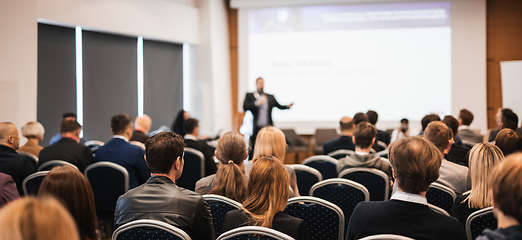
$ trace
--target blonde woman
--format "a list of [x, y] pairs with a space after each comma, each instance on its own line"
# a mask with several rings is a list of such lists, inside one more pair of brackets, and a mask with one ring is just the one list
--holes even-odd
[[18, 149], [17, 151], [22, 152], [27, 152], [39, 158], [39, 154], [43, 147], [39, 146], [39, 144], [43, 139], [45, 131], [43, 126], [41, 123], [37, 122], [28, 122], [22, 129], [22, 135], [28, 139], [26, 144]]
[[239, 210], [234, 210], [227, 213], [225, 217], [223, 228], [223, 232], [242, 226], [259, 226], [274, 229], [290, 236], [297, 240], [308, 240], [309, 237], [305, 222], [301, 219], [293, 217], [282, 212], [285, 208], [288, 202], [290, 189], [287, 187], [289, 183], [288, 174], [280, 160], [272, 156], [266, 156], [258, 158], [254, 162], [249, 177], [247, 192], [247, 197], [243, 204], [243, 208]]
[[464, 226], [468, 216], [475, 211], [492, 206], [492, 197], [489, 184], [489, 180], [495, 166], [499, 165], [504, 160], [504, 156], [499, 147], [489, 143], [478, 143], [470, 150], [469, 159], [469, 164], [471, 179], [471, 190], [464, 193], [455, 200], [451, 213], [451, 215], [459, 220]]

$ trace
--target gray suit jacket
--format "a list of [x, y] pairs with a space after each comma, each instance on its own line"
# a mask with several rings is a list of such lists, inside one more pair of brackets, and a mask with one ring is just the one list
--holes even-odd
[[482, 143], [483, 141], [483, 136], [472, 131], [468, 129], [460, 129], [458, 132], [457, 136], [459, 136], [462, 140], [464, 144], [473, 145], [474, 145], [477, 143]]

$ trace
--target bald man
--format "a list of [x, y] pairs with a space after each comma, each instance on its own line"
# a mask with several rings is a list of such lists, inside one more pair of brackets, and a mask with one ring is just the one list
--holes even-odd
[[340, 121], [340, 128], [341, 134], [340, 138], [333, 140], [328, 142], [323, 145], [323, 154], [326, 155], [337, 150], [344, 149], [355, 151], [355, 146], [352, 140], [352, 138], [355, 126], [355, 122], [352, 118], [345, 116]]
[[7, 122], [2, 122], [0, 125], [0, 172], [4, 173], [11, 176], [15, 182], [19, 195], [23, 196], [23, 192], [22, 183], [25, 178], [31, 174], [35, 172], [35, 166], [28, 157], [23, 156], [19, 155], [16, 151], [19, 147], [19, 139], [20, 141], [19, 133], [16, 127], [13, 123]]
[[144, 144], [150, 138], [148, 134], [150, 130], [151, 126], [151, 119], [148, 115], [144, 114], [145, 115], [139, 116], [135, 119], [134, 125], [134, 129], [133, 134], [130, 140], [128, 141], [136, 141], [140, 142]]

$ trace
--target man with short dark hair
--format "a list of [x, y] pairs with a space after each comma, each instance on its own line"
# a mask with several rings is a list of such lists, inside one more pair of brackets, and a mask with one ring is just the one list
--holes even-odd
[[328, 154], [337, 150], [343, 149], [355, 151], [355, 146], [353, 143], [352, 137], [355, 125], [353, 119], [349, 117], [345, 116], [339, 122], [340, 126], [341, 136], [337, 139], [326, 142], [323, 146], [323, 155], [328, 155]]
[[346, 239], [351, 240], [359, 239], [367, 236], [381, 234], [394, 234], [409, 237], [415, 239], [434, 239], [460, 240], [465, 239], [465, 232], [459, 221], [454, 218], [437, 213], [430, 209], [425, 196], [430, 184], [438, 179], [442, 156], [435, 146], [421, 137], [415, 136], [397, 140], [391, 143], [389, 149], [389, 158], [393, 173], [398, 185], [398, 189], [389, 201], [371, 202], [362, 202], [357, 205], [350, 218]]
[[[197, 150], [204, 154], [205, 162], [205, 177], [216, 173], [217, 169], [216, 163], [213, 159], [213, 152], [206, 142], [202, 141], [198, 141], [200, 131], [199, 120], [192, 118], [185, 121], [186, 136], [184, 136], [185, 142], [186, 147], [192, 148]], [[189, 164], [191, 163], [186, 163]]]
[[[391, 135], [386, 131], [384, 131], [377, 129], [377, 133], [376, 137], [378, 141], [381, 141], [387, 145], [391, 144], [390, 143]], [[368, 118], [369, 122], [375, 126], [378, 120], [378, 113], [372, 110], [368, 110], [366, 114]]]
[[473, 114], [468, 110], [466, 109], [461, 109], [459, 113], [458, 120], [459, 125], [458, 129], [458, 133], [457, 136], [459, 136], [463, 143], [467, 145], [472, 146], [476, 144], [477, 143], [482, 143], [483, 141], [483, 136], [480, 134], [473, 132], [475, 131], [470, 130], [470, 127], [469, 127], [472, 122], [474, 118]]
[[500, 110], [499, 115], [500, 113], [500, 122], [498, 128], [490, 131], [490, 134], [488, 138], [488, 142], [490, 142], [494, 141], [499, 131], [505, 128], [508, 128], [518, 132], [518, 133], [522, 134], [522, 130], [521, 128], [517, 128], [518, 124], [518, 116], [512, 110], [508, 108], [505, 108]]
[[115, 211], [115, 223], [116, 227], [135, 220], [148, 219], [161, 221], [172, 225], [186, 232], [192, 239], [205, 240], [214, 240], [216, 237], [209, 206], [201, 195], [189, 190], [180, 187], [175, 184], [177, 179], [182, 175], [184, 163], [184, 152], [183, 148], [184, 144], [182, 137], [172, 132], [160, 132], [149, 139], [146, 143], [146, 153], [147, 165], [150, 170], [152, 176], [142, 185], [134, 189], [130, 190], [118, 199]]
[[422, 131], [421, 132], [419, 135], [423, 135], [426, 128], [427, 128], [428, 124], [434, 121], [441, 121], [441, 118], [436, 114], [427, 114], [429, 115], [425, 115], [421, 120]]
[[[77, 116], [76, 113], [72, 112], [67, 112], [62, 115], [62, 121], [65, 120], [77, 120]], [[61, 133], [61, 131], [55, 135], [51, 137], [49, 144], [51, 145], [57, 142], [62, 138]], [[79, 143], [84, 144], [85, 142], [83, 138], [80, 138]]]
[[[463, 144], [461, 139], [457, 135], [459, 131], [459, 121], [452, 116], [447, 114], [442, 121], [450, 130], [452, 132], [450, 140], [452, 143], [451, 147], [448, 153], [445, 154], [445, 159], [447, 160], [461, 165], [468, 166], [468, 153], [471, 148]], [[458, 143], [460, 140], [460, 144]]]
[[364, 113], [360, 112], [358, 112], [354, 115], [353, 119], [355, 126], [362, 122], [368, 122], [369, 120], [368, 116]]
[[70, 163], [74, 165], [83, 173], [86, 167], [94, 162], [92, 151], [85, 145], [79, 143], [80, 139], [81, 126], [75, 119], [67, 118], [61, 122], [60, 129], [61, 139], [52, 145], [46, 147], [40, 152], [38, 164], [40, 166], [45, 163], [52, 160], [62, 160]]
[[115, 163], [125, 167], [129, 175], [129, 188], [131, 189], [136, 187], [147, 181], [150, 175], [144, 157], [144, 151], [138, 146], [133, 145], [128, 142], [131, 137], [133, 132], [133, 127], [132, 118], [126, 114], [116, 114], [111, 119], [111, 129], [113, 134], [113, 138], [102, 146], [96, 151], [95, 160], [96, 162], [107, 161]]

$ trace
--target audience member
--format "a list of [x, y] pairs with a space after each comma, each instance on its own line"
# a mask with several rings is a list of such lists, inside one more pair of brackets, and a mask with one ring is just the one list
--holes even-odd
[[472, 146], [478, 143], [482, 143], [484, 137], [480, 134], [474, 132], [474, 131], [470, 130], [470, 127], [469, 127], [472, 122], [474, 118], [473, 114], [468, 110], [466, 109], [461, 109], [459, 113], [458, 120], [459, 124], [458, 131], [458, 135], [461, 139], [464, 144]]
[[360, 122], [356, 127], [353, 136], [353, 141], [356, 146], [355, 152], [339, 160], [337, 164], [337, 170], [339, 173], [344, 170], [349, 168], [356, 167], [362, 167], [379, 169], [385, 173], [391, 178], [391, 172], [390, 165], [388, 160], [376, 155], [370, 153], [370, 150], [375, 141], [377, 132], [375, 126], [368, 122]]
[[289, 179], [288, 174], [280, 160], [272, 156], [265, 156], [256, 159], [250, 172], [248, 184], [247, 197], [243, 204], [242, 209], [230, 211], [226, 214], [223, 227], [223, 232], [228, 231], [238, 227], [251, 225], [271, 228], [286, 234], [297, 240], [303, 240], [310, 239], [307, 231], [306, 224], [303, 220], [286, 214], [282, 212], [285, 208], [288, 202], [289, 196], [289, 187], [288, 189]]
[[[216, 173], [217, 169], [216, 163], [213, 158], [213, 154], [211, 149], [206, 142], [202, 141], [198, 141], [198, 139], [200, 132], [199, 120], [193, 118], [189, 118], [185, 123], [186, 135], [184, 136], [185, 142], [186, 147], [192, 148], [199, 151], [204, 154], [205, 170], [205, 177]], [[189, 164], [191, 163], [186, 163]]]
[[517, 132], [512, 130], [513, 129], [506, 128], [500, 131], [497, 135], [495, 139], [495, 145], [498, 146], [506, 157], [511, 154], [515, 152], [522, 151], [522, 135]]
[[172, 125], [171, 130], [175, 133], [180, 135], [181, 136], [185, 136], [186, 132], [185, 127], [185, 121], [189, 119], [190, 118], [190, 114], [182, 109], [177, 113], [177, 114], [175, 119]]
[[79, 231], [80, 239], [83, 240], [97, 240], [96, 229], [96, 211], [94, 201], [94, 196], [90, 184], [80, 171], [70, 166], [59, 166], [53, 168], [45, 177], [42, 182], [38, 194], [38, 198], [53, 197], [60, 201], [69, 212], [75, 221]]
[[144, 144], [149, 139], [149, 135], [148, 134], [150, 130], [151, 126], [151, 119], [148, 115], [144, 114], [145, 115], [139, 116], [135, 119], [134, 128], [134, 130], [132, 134], [132, 136], [129, 141], [135, 141], [140, 142]]
[[[77, 120], [77, 116], [75, 113], [71, 112], [67, 112], [62, 115], [62, 121], [65, 120], [72, 120], [76, 121]], [[49, 144], [51, 145], [57, 142], [62, 138], [61, 133], [60, 131], [59, 133], [58, 133], [51, 137]], [[86, 143], [84, 142], [86, 141], [82, 138], [81, 137], [79, 143], [82, 144]]]
[[323, 155], [327, 155], [332, 152], [342, 149], [350, 150], [355, 151], [355, 146], [352, 141], [353, 132], [355, 126], [354, 121], [352, 118], [345, 116], [340, 121], [340, 126], [341, 136], [337, 139], [326, 142], [323, 146]]
[[492, 200], [491, 189], [489, 185], [489, 180], [495, 166], [499, 165], [504, 159], [502, 152], [497, 146], [489, 143], [476, 144], [470, 151], [469, 162], [471, 181], [471, 190], [466, 192], [462, 195], [457, 196], [450, 214], [456, 218], [465, 226], [465, 223], [469, 215], [475, 211], [492, 206]]
[[391, 136], [391, 140], [392, 142], [398, 139], [406, 138], [407, 137], [412, 136], [409, 126], [409, 120], [405, 118], [404, 118], [400, 120], [401, 126], [393, 131]]
[[[391, 138], [389, 132], [377, 129], [377, 133], [376, 138], [377, 140], [382, 142], [389, 146]], [[372, 110], [368, 110], [366, 114], [369, 120], [369, 122], [375, 126], [376, 126], [377, 121], [378, 119], [378, 113]]]
[[[446, 115], [442, 121], [451, 131], [450, 136], [450, 141], [452, 142], [451, 147], [444, 157], [447, 160], [461, 165], [468, 166], [468, 155], [470, 148], [462, 143], [462, 140], [457, 136], [459, 123], [457, 119], [450, 115]], [[460, 144], [456, 143], [460, 140]]]
[[354, 124], [355, 125], [357, 125], [362, 122], [368, 122], [369, 120], [368, 116], [365, 113], [359, 112], [355, 114], [353, 118]]
[[54, 144], [46, 147], [41, 151], [38, 164], [40, 166], [45, 163], [52, 160], [62, 160], [70, 163], [76, 166], [82, 173], [88, 165], [92, 164], [94, 160], [92, 152], [87, 146], [79, 143], [80, 139], [81, 126], [75, 119], [66, 119], [62, 121], [60, 128], [61, 139]]
[[21, 152], [26, 152], [31, 154], [39, 158], [39, 154], [43, 147], [38, 145], [43, 139], [45, 131], [43, 126], [41, 123], [37, 122], [29, 122], [23, 127], [22, 128], [22, 135], [28, 139], [25, 145], [21, 147], [16, 151]]
[[24, 179], [31, 174], [35, 172], [35, 167], [30, 159], [27, 157], [19, 155], [16, 151], [19, 147], [19, 143], [20, 139], [18, 130], [14, 124], [9, 122], [0, 122], [0, 172], [4, 173], [11, 176], [15, 182], [19, 195], [22, 196], [24, 195], [22, 185]]
[[493, 212], [497, 220], [498, 229], [492, 231], [488, 230], [484, 231], [484, 235], [477, 238], [477, 240], [489, 240], [504, 239], [508, 240], [515, 239], [522, 239], [522, 193], [522, 154], [518, 153], [509, 156], [495, 169], [490, 180], [490, 184], [493, 196]]
[[185, 232], [193, 239], [203, 240], [216, 238], [211, 214], [208, 205], [201, 195], [178, 186], [174, 183], [182, 174], [184, 162], [184, 143], [182, 137], [172, 132], [160, 132], [149, 139], [146, 143], [146, 153], [147, 165], [150, 170], [152, 176], [142, 185], [129, 191], [123, 195], [119, 197], [115, 212], [115, 223], [116, 227], [135, 220], [146, 219], [158, 220], [172, 225], [179, 228]]
[[20, 196], [17, 189], [14, 181], [12, 177], [6, 174], [2, 173], [0, 173], [0, 208], [5, 205], [11, 202], [20, 198]]
[[518, 116], [511, 109], [507, 108], [499, 109], [499, 110], [497, 118], [501, 120], [498, 124], [498, 129], [491, 130], [488, 138], [488, 142], [491, 142], [495, 140], [496, 136], [499, 132], [501, 130], [507, 128], [511, 129], [518, 132], [520, 134], [522, 134], [522, 129], [518, 128], [517, 129], [518, 123]]
[[436, 114], [429, 114], [427, 115], [426, 115], [422, 118], [421, 123], [422, 130], [420, 134], [418, 135], [423, 135], [426, 128], [427, 128], [428, 124], [434, 121], [441, 121], [441, 118]]
[[[435, 181], [450, 188], [457, 194], [461, 194], [469, 190], [470, 190], [470, 186], [469, 171], [467, 167], [454, 163], [442, 158], [442, 163], [439, 171], [440, 177]], [[451, 147], [451, 131], [443, 122], [439, 121], [432, 121], [427, 127], [424, 132], [424, 137], [428, 140], [435, 144], [435, 145], [442, 155], [443, 157], [445, 153], [448, 153]]]
[[389, 201], [382, 201], [372, 202], [368, 201], [359, 203], [352, 214], [349, 222], [346, 239], [350, 240], [378, 234], [395, 234], [417, 239], [450, 239], [461, 240], [466, 238], [463, 226], [456, 219], [435, 212], [429, 208], [425, 195], [431, 183], [439, 177], [442, 155], [433, 144], [417, 136], [397, 140], [391, 143], [389, 149], [389, 159], [392, 167], [393, 175], [397, 181], [398, 189]]
[[[279, 129], [272, 126], [263, 127], [259, 132], [256, 140], [256, 144], [253, 155], [253, 160], [248, 162], [245, 168], [247, 175], [256, 159], [266, 156], [274, 156], [278, 159], [283, 163], [285, 158], [287, 146], [285, 139], [284, 133]], [[297, 184], [297, 180], [296, 176], [295, 171], [291, 166], [284, 165], [289, 177], [290, 197], [295, 197], [300, 196]]]
[[129, 175], [129, 185], [130, 189], [134, 188], [145, 182], [149, 178], [150, 174], [147, 168], [145, 159], [144, 158], [144, 151], [139, 146], [131, 145], [128, 139], [132, 136], [133, 128], [132, 119], [126, 114], [116, 114], [111, 119], [111, 130], [114, 135], [112, 140], [108, 141], [104, 146], [99, 147], [96, 153], [95, 160], [96, 162], [105, 161], [113, 162], [122, 166], [125, 167]]
[[8, 204], [0, 212], [0, 240], [80, 240], [75, 222], [69, 213], [59, 202], [52, 198], [38, 199], [32, 197], [28, 197]]
[[226, 132], [218, 141], [215, 153], [217, 159], [219, 160], [217, 173], [201, 179], [196, 183], [195, 191], [201, 195], [210, 193], [224, 196], [239, 202], [242, 203], [246, 197], [246, 180], [245, 169], [243, 161], [247, 158], [248, 153], [244, 139], [239, 133], [231, 132]]

